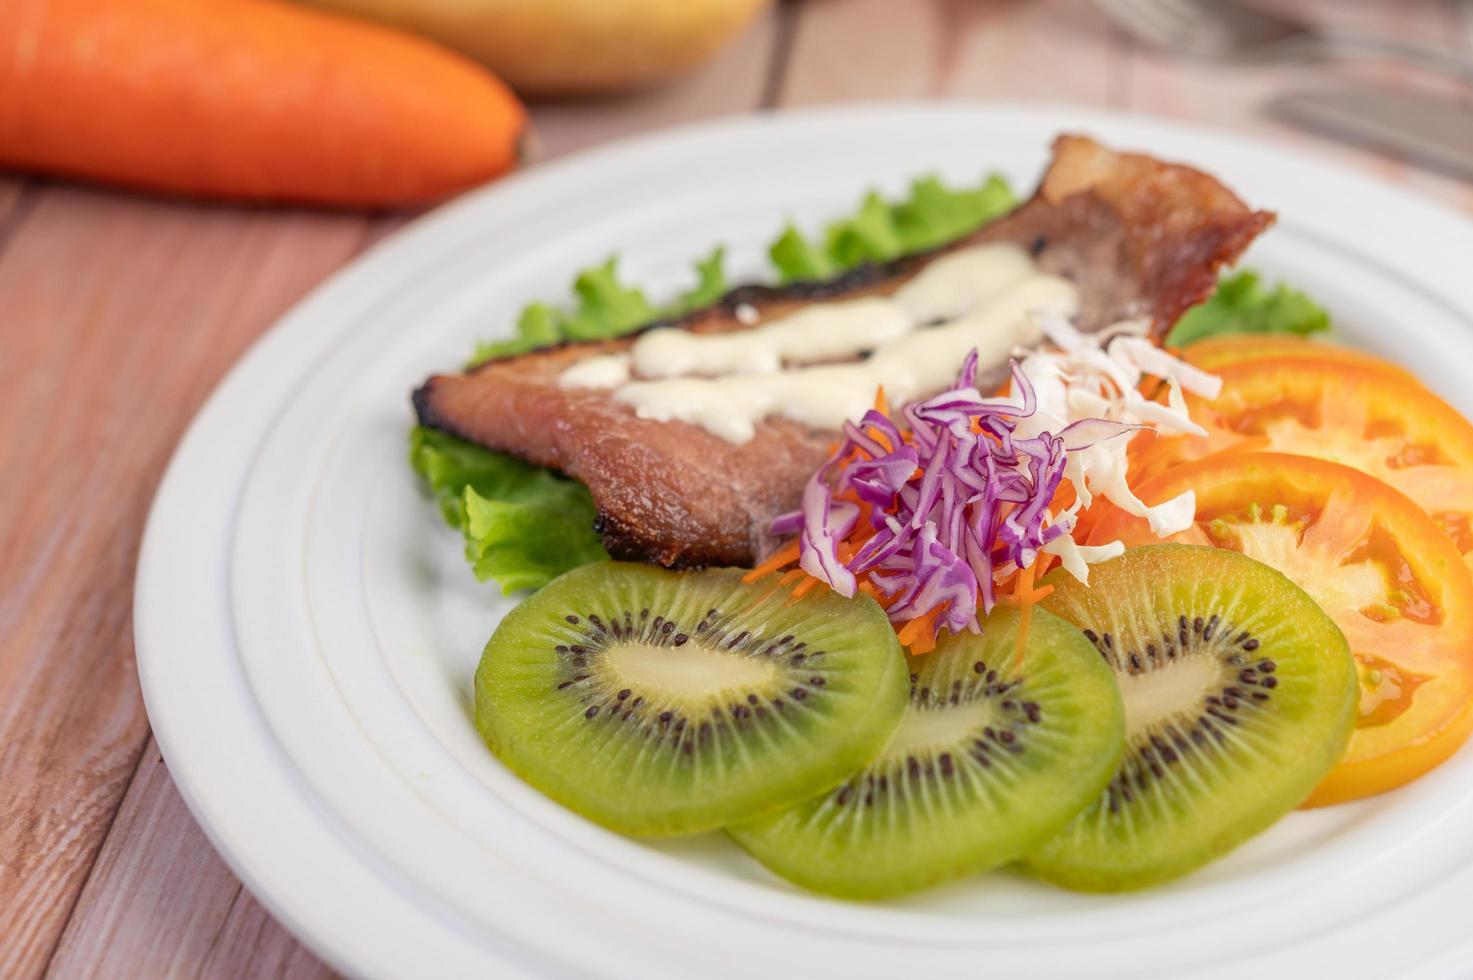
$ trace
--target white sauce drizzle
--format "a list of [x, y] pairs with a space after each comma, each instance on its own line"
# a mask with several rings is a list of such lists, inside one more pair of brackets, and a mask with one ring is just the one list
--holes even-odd
[[[936, 260], [889, 298], [874, 297], [818, 304], [748, 331], [704, 335], [663, 328], [643, 334], [628, 354], [590, 358], [567, 369], [559, 380], [564, 387], [615, 388], [615, 398], [633, 407], [640, 418], [692, 423], [736, 444], [752, 439], [757, 421], [779, 415], [819, 430], [836, 430], [868, 409], [881, 385], [894, 405], [933, 395], [952, 383], [966, 355], [975, 348], [984, 367], [1002, 362], [1016, 347], [1033, 345], [1043, 338], [1037, 315], [1069, 317], [1077, 313], [1078, 291], [1066, 279], [1040, 274], [1030, 256], [1016, 245], [996, 244], [961, 249]], [[868, 352], [868, 360], [851, 360]]]
[[587, 358], [577, 362], [562, 372], [558, 380], [560, 387], [569, 388], [579, 387], [588, 388], [616, 388], [632, 379], [631, 360], [628, 352]]
[[965, 314], [978, 305], [987, 301], [1009, 286], [1035, 273], [1037, 268], [1031, 257], [1023, 249], [1007, 244], [991, 244], [960, 249], [934, 260], [893, 295], [893, 299], [919, 324], [952, 319]]
[[780, 372], [784, 366], [848, 358], [910, 332], [915, 324], [904, 308], [890, 298], [875, 297], [816, 304], [751, 330], [699, 335], [679, 328], [661, 328], [646, 332], [633, 347], [634, 373], [640, 378], [668, 378], [694, 375], [712, 377], [734, 374], [764, 374]]

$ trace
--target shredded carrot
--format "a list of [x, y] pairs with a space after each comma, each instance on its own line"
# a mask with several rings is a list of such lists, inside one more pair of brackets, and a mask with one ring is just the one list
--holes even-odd
[[1019, 624], [1015, 657], [1012, 665], [1014, 672], [1021, 667], [1029, 637], [1033, 607], [1053, 593], [1055, 587], [1051, 585], [1034, 588], [1035, 577], [1044, 573], [1052, 559], [1051, 555], [1039, 555], [1034, 564], [1018, 571], [1010, 581], [1013, 592], [1003, 600], [1017, 605], [1019, 609]]
[[[1018, 605], [1020, 616], [1015, 668], [1021, 665], [1028, 638], [1033, 606], [1053, 592], [1053, 586], [1035, 587], [1035, 579], [1046, 573], [1055, 560], [1052, 555], [1040, 554], [1031, 567], [1020, 570], [996, 587], [998, 602]], [[750, 584], [776, 572], [784, 573], [776, 580], [775, 588], [792, 586], [786, 605], [796, 603], [825, 583], [797, 565], [802, 552], [796, 537], [745, 575], [743, 581]], [[947, 610], [945, 603], [912, 620], [896, 625], [898, 641], [914, 656], [928, 652], [937, 646], [938, 622]], [[837, 545], [838, 556], [846, 565], [876, 532], [870, 520], [873, 507], [849, 490], [835, 497], [860, 507], [860, 517], [849, 535]], [[884, 608], [892, 608], [900, 595], [885, 595], [871, 580], [857, 582], [857, 591], [869, 596]], [[1050, 508], [1056, 514], [1071, 506], [1077, 500], [1073, 483], [1060, 484]], [[888, 406], [882, 386], [876, 390], [874, 409], [888, 416]], [[888, 438], [870, 426], [865, 432], [891, 451]], [[911, 434], [902, 432], [902, 438], [909, 443]], [[831, 455], [839, 450], [837, 442], [830, 450]], [[981, 431], [977, 421], [973, 420], [974, 431]], [[1009, 389], [1005, 386], [998, 394], [1005, 395]], [[921, 476], [924, 470], [917, 468], [916, 475]]]
[[1060, 484], [1050, 503], [1050, 512], [1056, 515], [1067, 509], [1075, 503], [1078, 498], [1075, 486], [1072, 481], [1065, 481]]
[[784, 606], [790, 606], [798, 602], [817, 587], [823, 584], [822, 580], [812, 576], [802, 569], [794, 569], [786, 574], [779, 581], [779, 585], [785, 585], [800, 578], [802, 579], [792, 590]]
[[934, 630], [924, 630], [906, 647], [910, 654], [916, 656], [930, 652], [936, 647], [938, 640], [938, 633]]
[[778, 586], [786, 586], [805, 578], [807, 572], [800, 568], [794, 568], [785, 573], [778, 581]]
[[796, 599], [800, 599], [817, 586], [821, 584], [821, 580], [810, 576], [794, 588], [792, 596]]
[[1017, 575], [1014, 595], [1019, 605], [1019, 619], [1016, 651], [1011, 670], [1015, 673], [1021, 668], [1024, 658], [1030, 630], [1033, 606], [1033, 583], [1035, 568], [1030, 566], [1019, 570]]
[[[935, 647], [936, 621], [945, 610], [944, 604], [933, 608], [922, 616], [907, 622], [901, 629], [898, 636], [900, 642], [914, 653], [920, 653]], [[918, 648], [927, 643], [923, 649]]]
[[883, 608], [887, 610], [899, 600], [901, 593], [897, 592], [893, 594], [887, 595], [881, 592], [876, 587], [875, 592], [875, 598], [878, 604]]
[[765, 576], [788, 566], [797, 561], [800, 555], [799, 539], [795, 538], [742, 577], [745, 584], [750, 584]]

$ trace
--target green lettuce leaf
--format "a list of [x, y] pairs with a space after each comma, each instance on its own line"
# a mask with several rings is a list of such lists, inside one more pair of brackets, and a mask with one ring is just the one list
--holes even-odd
[[975, 188], [950, 189], [938, 177], [928, 176], [913, 181], [907, 198], [891, 203], [872, 190], [864, 197], [854, 215], [831, 222], [824, 230], [822, 247], [814, 244], [791, 224], [769, 248], [769, 255], [782, 283], [823, 279], [865, 262], [884, 262], [904, 255], [933, 248], [960, 237], [1015, 208], [1017, 199], [1006, 179], [993, 174]]
[[433, 491], [446, 523], [463, 531], [466, 557], [479, 580], [494, 579], [506, 594], [521, 588], [538, 588], [563, 572], [608, 556], [592, 526], [597, 512], [585, 486], [509, 455], [494, 452], [442, 432], [421, 426], [410, 430], [410, 463]]
[[858, 211], [854, 216], [830, 224], [825, 233], [825, 241], [828, 255], [839, 268], [849, 268], [869, 261], [882, 262], [900, 255], [903, 247], [896, 225], [894, 211], [876, 192], [870, 192], [863, 200]]
[[695, 287], [679, 296], [670, 314], [677, 315], [713, 304], [725, 294], [729, 288], [724, 266], [725, 256], [725, 246], [717, 246], [707, 258], [696, 262], [697, 283]]
[[466, 556], [479, 580], [495, 579], [505, 595], [519, 589], [538, 589], [567, 570], [609, 557], [592, 528], [595, 515], [592, 499], [581, 485], [554, 477], [560, 484], [543, 495], [521, 499], [488, 499], [468, 485], [464, 492], [465, 523], [463, 527]]
[[640, 288], [623, 286], [617, 278], [617, 257], [611, 257], [604, 264], [579, 272], [572, 288], [578, 300], [576, 310], [561, 321], [563, 337], [573, 340], [588, 340], [605, 339], [626, 333], [656, 318], [656, 311]]
[[551, 346], [563, 340], [560, 314], [550, 306], [539, 302], [534, 302], [523, 309], [518, 319], [516, 336], [508, 340], [478, 343], [468, 366], [473, 366], [490, 360], [518, 355], [543, 347]]
[[525, 466], [516, 460], [509, 466], [504, 460], [510, 459], [469, 442], [423, 426], [417, 426], [410, 431], [410, 462], [413, 469], [422, 477], [437, 499], [444, 520], [452, 527], [461, 528], [464, 522], [464, 491], [467, 486], [475, 486], [488, 495], [497, 496], [503, 484], [514, 481], [518, 466]]
[[1222, 279], [1212, 297], [1186, 312], [1178, 321], [1166, 339], [1167, 345], [1182, 346], [1213, 336], [1236, 333], [1283, 333], [1304, 335], [1328, 329], [1330, 325], [1329, 313], [1304, 294], [1280, 282], [1271, 291], [1262, 287], [1258, 273], [1250, 270], [1243, 270]]
[[953, 189], [947, 187], [935, 176], [921, 178], [912, 184], [910, 198], [894, 207], [894, 222], [905, 253], [927, 250], [956, 239], [1014, 209], [1018, 202], [1012, 188], [1004, 178], [995, 174], [987, 177], [981, 186], [975, 188]]
[[696, 285], [663, 309], [655, 307], [642, 289], [624, 284], [618, 277], [616, 256], [578, 273], [571, 288], [576, 303], [570, 308], [563, 309], [541, 302], [530, 303], [519, 315], [515, 337], [506, 340], [478, 343], [467, 366], [472, 367], [490, 360], [517, 355], [563, 342], [605, 339], [621, 336], [662, 317], [672, 317], [715, 302], [728, 290], [724, 264], [725, 248], [717, 246], [708, 257], [695, 263]]
[[836, 273], [835, 264], [824, 251], [811, 243], [796, 226], [789, 224], [779, 238], [773, 242], [768, 251], [770, 261], [779, 274], [780, 280], [785, 282], [827, 279]]

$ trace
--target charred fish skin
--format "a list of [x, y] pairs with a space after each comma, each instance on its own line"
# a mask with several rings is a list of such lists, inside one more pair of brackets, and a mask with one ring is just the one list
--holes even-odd
[[851, 298], [877, 293], [890, 284], [897, 284], [912, 275], [933, 258], [954, 248], [953, 243], [928, 251], [902, 256], [885, 263], [864, 262], [830, 279], [797, 281], [781, 285], [753, 283], [735, 286], [710, 305], [689, 311], [679, 316], [652, 320], [612, 341], [564, 341], [539, 347], [523, 355], [484, 362], [470, 366], [464, 373], [469, 376], [489, 366], [507, 363], [524, 357], [567, 349], [591, 349], [591, 345], [617, 344], [620, 349], [644, 333], [661, 328], [676, 328], [699, 332], [747, 329], [749, 325], [742, 322], [741, 311], [746, 307], [770, 318], [772, 310], [793, 308], [812, 303]]
[[826, 281], [738, 286], [710, 307], [647, 325], [638, 333], [614, 340], [569, 343], [481, 365], [462, 374], [433, 376], [412, 395], [420, 423], [552, 469], [588, 485], [598, 510], [598, 529], [614, 557], [678, 567], [752, 564], [774, 544], [765, 531], [773, 516], [795, 507], [804, 482], [826, 457], [833, 435], [776, 416], [761, 421], [752, 439], [736, 445], [694, 424], [643, 418], [607, 390], [562, 387], [558, 379], [569, 366], [586, 358], [628, 351], [644, 331], [671, 326], [700, 334], [749, 329], [815, 303], [889, 295], [940, 257], [959, 249], [1001, 241], [1027, 250], [1041, 272], [1065, 278], [1079, 290], [1078, 327], [1094, 331], [1125, 317], [1145, 317], [1158, 338], [1189, 308], [1212, 294], [1220, 268], [1232, 263], [1274, 219], [1270, 213], [1251, 210], [1215, 178], [1191, 168], [1109, 150], [1084, 137], [1064, 136], [1055, 141], [1053, 160], [1033, 196], [1013, 212], [950, 244], [881, 264], [862, 265]]

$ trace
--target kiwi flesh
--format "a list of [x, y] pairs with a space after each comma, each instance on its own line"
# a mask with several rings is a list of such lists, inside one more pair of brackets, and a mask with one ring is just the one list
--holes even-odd
[[902, 723], [878, 757], [820, 796], [727, 831], [738, 844], [776, 873], [810, 889], [851, 898], [877, 898], [915, 890], [1013, 861], [1054, 834], [1100, 793], [1113, 774], [1122, 749], [1123, 712], [1112, 673], [1074, 626], [1039, 610], [1033, 611], [1021, 660], [1019, 656], [1019, 612], [999, 606], [984, 622], [982, 633], [945, 634], [933, 652], [911, 660], [910, 695]]
[[1358, 689], [1355, 666], [1344, 636], [1312, 598], [1278, 571], [1236, 552], [1197, 546], [1162, 543], [1129, 550], [1119, 557], [1091, 567], [1088, 586], [1057, 572], [1044, 580], [1055, 587], [1042, 606], [1077, 626], [1115, 673], [1125, 707], [1125, 753], [1110, 784], [1088, 808], [1025, 860], [1030, 872], [1065, 887], [1089, 891], [1121, 891], [1164, 882], [1199, 868], [1270, 825], [1302, 801], [1343, 755], [1356, 717]]
[[900, 720], [906, 700], [906, 660], [883, 610], [872, 599], [814, 593], [795, 603], [789, 591], [771, 583], [743, 584], [740, 569], [680, 573], [633, 563], [603, 562], [572, 570], [544, 587], [504, 618], [485, 650], [475, 677], [475, 721], [485, 741], [508, 768], [561, 804], [609, 828], [631, 835], [680, 835], [712, 830], [797, 801], [833, 785], [880, 750]]

